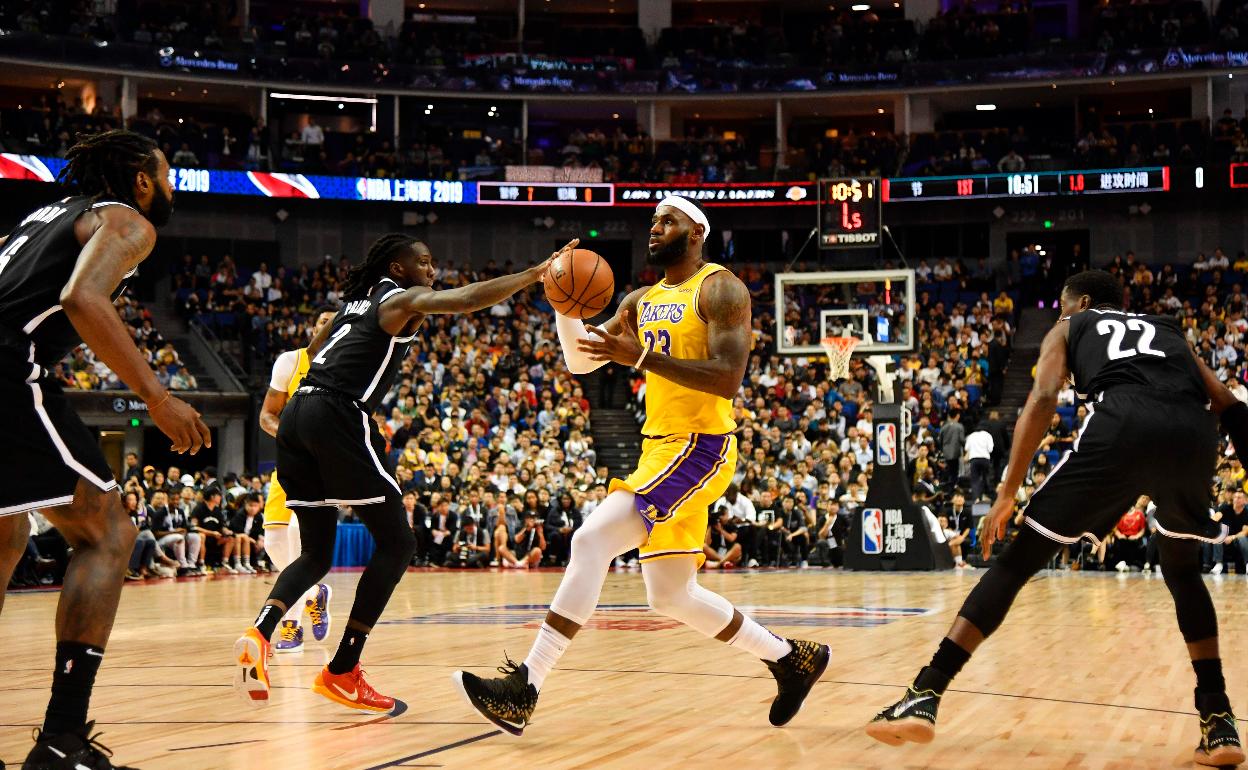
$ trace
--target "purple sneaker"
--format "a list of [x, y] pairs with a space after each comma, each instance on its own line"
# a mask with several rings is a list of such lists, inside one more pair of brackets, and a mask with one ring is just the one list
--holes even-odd
[[281, 623], [278, 632], [278, 641], [273, 646], [275, 653], [293, 653], [302, 651], [303, 643], [303, 628], [298, 622], [287, 620]]
[[306, 600], [304, 612], [311, 627], [313, 637], [317, 642], [325, 639], [329, 633], [331, 625], [331, 618], [329, 608], [332, 590], [327, 584], [318, 584], [315, 599]]

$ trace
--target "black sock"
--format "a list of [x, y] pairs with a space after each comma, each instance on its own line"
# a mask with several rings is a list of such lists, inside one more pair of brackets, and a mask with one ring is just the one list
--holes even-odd
[[941, 642], [929, 665], [923, 669], [915, 680], [914, 687], [919, 690], [932, 690], [941, 695], [970, 658], [971, 654], [946, 637]]
[[361, 631], [354, 628], [348, 627], [333, 659], [328, 663], [327, 668], [331, 674], [339, 675], [353, 670], [359, 662], [363, 647], [368, 637], [368, 632]]
[[266, 640], [270, 640], [278, 625], [285, 613], [278, 605], [266, 604], [262, 609], [256, 619], [254, 626]]
[[1225, 682], [1220, 658], [1193, 660], [1192, 665], [1197, 678], [1196, 691], [1200, 693], [1221, 693], [1225, 691]]
[[46, 711], [43, 733], [49, 736], [80, 730], [85, 724], [93, 686], [104, 652], [102, 648], [79, 642], [62, 641], [57, 643], [51, 697]]

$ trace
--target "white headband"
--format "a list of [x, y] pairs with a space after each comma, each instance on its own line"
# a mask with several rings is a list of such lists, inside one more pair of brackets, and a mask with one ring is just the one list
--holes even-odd
[[703, 226], [704, 230], [703, 239], [706, 240], [710, 232], [709, 222], [705, 214], [690, 201], [683, 197], [670, 195], [661, 200], [656, 208], [664, 206], [670, 206], [679, 209], [691, 218], [694, 222]]

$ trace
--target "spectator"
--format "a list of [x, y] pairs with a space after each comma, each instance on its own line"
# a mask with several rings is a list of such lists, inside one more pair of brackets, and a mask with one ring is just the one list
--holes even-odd
[[455, 534], [446, 566], [461, 568], [477, 569], [486, 567], [490, 560], [490, 542], [485, 533], [481, 531], [476, 520], [471, 517], [465, 517], [462, 521], [461, 527]]
[[739, 564], [742, 552], [741, 546], [737, 541], [737, 527], [732, 523], [728, 509], [721, 508], [708, 527], [704, 545], [705, 569], [729, 569]]

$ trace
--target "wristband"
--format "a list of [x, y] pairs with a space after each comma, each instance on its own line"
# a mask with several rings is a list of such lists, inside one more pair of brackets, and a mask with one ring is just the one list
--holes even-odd
[[650, 347], [643, 347], [643, 350], [633, 367], [635, 369], [640, 369], [650, 350]]

